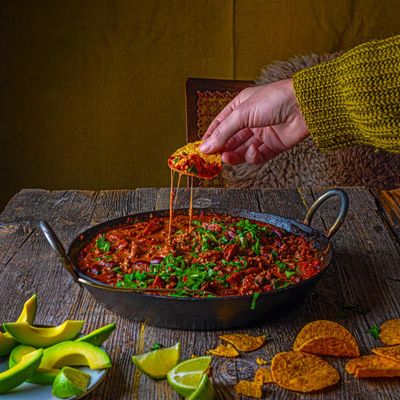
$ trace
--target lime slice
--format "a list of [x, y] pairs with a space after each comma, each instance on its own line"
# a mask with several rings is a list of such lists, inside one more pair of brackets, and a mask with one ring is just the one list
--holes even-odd
[[57, 375], [54, 381], [52, 389], [52, 394], [59, 398], [66, 398], [83, 394], [87, 389], [90, 380], [90, 376], [84, 372], [74, 368], [68, 367], [63, 367]]
[[213, 385], [208, 376], [207, 373], [204, 373], [200, 381], [200, 383], [196, 390], [188, 397], [187, 396], [186, 400], [213, 400], [217, 397], [216, 396]]
[[169, 383], [177, 393], [185, 397], [190, 396], [199, 386], [202, 379], [203, 375], [208, 368], [211, 362], [211, 356], [204, 356], [202, 357], [198, 357], [184, 361], [168, 372], [167, 377]]
[[132, 358], [133, 363], [135, 364], [137, 368], [148, 376], [154, 379], [163, 379], [166, 377], [168, 372], [178, 364], [180, 356], [180, 343], [178, 342], [175, 346], [167, 348], [163, 348], [152, 351], [144, 354], [138, 355], [134, 355]]

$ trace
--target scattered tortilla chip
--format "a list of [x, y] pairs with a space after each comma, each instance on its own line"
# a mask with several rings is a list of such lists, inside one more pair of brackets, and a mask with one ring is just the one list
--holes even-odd
[[311, 354], [294, 351], [279, 353], [273, 358], [271, 368], [273, 381], [280, 386], [293, 391], [308, 393], [320, 390], [334, 385], [339, 382], [340, 378], [339, 374], [335, 368], [319, 357]]
[[359, 348], [355, 338], [350, 332], [341, 325], [332, 321], [320, 320], [318, 321], [314, 321], [304, 326], [296, 338], [293, 347], [294, 351], [300, 351], [314, 354], [338, 356], [351, 357], [356, 357], [360, 355]]
[[213, 349], [211, 349], [206, 352], [208, 353], [216, 356], [220, 356], [228, 358], [234, 358], [239, 356], [239, 352], [231, 345], [230, 344], [226, 345], [222, 344]]
[[389, 320], [382, 324], [380, 331], [379, 337], [382, 342], [387, 345], [396, 345], [400, 344], [400, 319], [392, 319], [394, 320]]
[[249, 352], [254, 351], [258, 349], [264, 345], [266, 336], [265, 335], [257, 336], [251, 336], [247, 334], [228, 334], [220, 336], [220, 340], [221, 339], [235, 346], [237, 350], [245, 352]]
[[246, 396], [257, 398], [262, 398], [262, 384], [261, 382], [253, 381], [242, 380], [237, 383], [234, 388], [237, 393]]
[[188, 143], [184, 146], [176, 150], [168, 159], [168, 164], [171, 169], [183, 174], [198, 177], [205, 179], [212, 179], [220, 173], [222, 169], [222, 161], [221, 154], [217, 153], [208, 155], [201, 152], [199, 148], [201, 141], [195, 141], [197, 142]]
[[255, 376], [254, 381], [259, 382], [260, 382], [263, 384], [269, 383], [273, 383], [272, 375], [270, 370], [266, 368], [259, 368], [256, 372]]
[[358, 378], [386, 377], [400, 377], [400, 363], [391, 360], [377, 355], [368, 355], [366, 356], [358, 357], [351, 360], [346, 364], [345, 369], [349, 374], [354, 375]]
[[261, 366], [269, 364], [269, 361], [264, 359], [261, 357], [256, 357], [256, 360], [255, 360], [257, 364]]
[[372, 349], [372, 352], [378, 355], [392, 360], [396, 362], [400, 362], [400, 345], [396, 345], [396, 346], [385, 347], [375, 348]]
[[306, 342], [296, 350], [299, 351], [314, 354], [323, 355], [327, 355], [347, 357], [354, 357], [359, 356], [358, 346], [355, 348], [354, 344], [340, 338], [334, 337], [319, 337], [310, 340]]

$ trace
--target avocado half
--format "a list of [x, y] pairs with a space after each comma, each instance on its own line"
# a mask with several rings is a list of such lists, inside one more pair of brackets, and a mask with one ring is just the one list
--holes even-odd
[[86, 321], [72, 320], [68, 320], [59, 326], [46, 328], [38, 327], [33, 326], [26, 322], [6, 323], [3, 324], [4, 329], [16, 340], [20, 343], [38, 348], [43, 347], [43, 348], [51, 346], [60, 342], [73, 339], [80, 331]]
[[6, 393], [23, 383], [25, 381], [35, 373], [39, 366], [43, 355], [43, 351], [41, 348], [23, 356], [20, 363], [9, 369], [1, 373], [0, 374], [0, 393]]
[[[27, 323], [32, 324], [36, 315], [37, 303], [37, 297], [38, 296], [34, 295], [24, 303], [23, 309], [21, 313], [16, 322], [18, 323], [23, 322]], [[19, 344], [8, 332], [4, 333], [0, 332], [0, 356], [6, 355], [10, 353], [13, 348]]]
[[[38, 368], [29, 379], [27, 379], [28, 382], [43, 385], [52, 385], [55, 379], [55, 378], [59, 371], [58, 369], [48, 369]], [[34, 347], [23, 345], [17, 345], [11, 352], [9, 358], [9, 368], [13, 368], [13, 367], [21, 362], [23, 357], [28, 354], [33, 352], [36, 350]]]
[[116, 323], [112, 323], [95, 330], [88, 334], [77, 339], [76, 341], [80, 341], [90, 343], [96, 346], [100, 346], [105, 340], [107, 340], [111, 333], [115, 330], [116, 326]]
[[57, 369], [66, 366], [88, 366], [92, 369], [96, 369], [111, 368], [111, 361], [107, 353], [102, 349], [93, 345], [93, 344], [85, 342], [71, 341], [64, 341], [44, 350], [44, 352], [40, 368], [51, 369]]

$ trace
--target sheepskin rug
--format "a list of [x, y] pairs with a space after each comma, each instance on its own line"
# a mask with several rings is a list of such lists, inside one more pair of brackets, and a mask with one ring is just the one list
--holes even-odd
[[[320, 152], [309, 138], [291, 150], [278, 156], [265, 164], [253, 166], [245, 164], [234, 166], [224, 165], [223, 177], [228, 187], [244, 188], [250, 187], [287, 188], [301, 186], [365, 186], [375, 190], [387, 189], [400, 187], [400, 156], [366, 146], [355, 146], [337, 151], [325, 152]], [[284, 62], [276, 62], [265, 67], [256, 83], [260, 85], [291, 77], [296, 71], [335, 58], [339, 53], [320, 56], [316, 55], [299, 56]]]

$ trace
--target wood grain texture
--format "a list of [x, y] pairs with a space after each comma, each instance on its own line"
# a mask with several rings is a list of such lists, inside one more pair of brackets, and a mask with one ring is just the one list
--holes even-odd
[[[187, 331], [159, 328], [129, 321], [114, 314], [96, 303], [87, 291], [78, 287], [66, 273], [36, 226], [39, 219], [47, 219], [59, 235], [64, 245], [68, 245], [79, 232], [108, 219], [140, 211], [168, 208], [168, 190], [169, 189], [138, 189], [134, 191], [65, 191], [23, 190], [12, 199], [0, 217], [0, 321], [8, 321], [16, 318], [25, 300], [34, 293], [38, 294], [39, 307], [37, 323], [58, 324], [67, 318], [86, 319], [85, 333], [110, 322], [117, 321], [117, 329], [105, 345], [113, 361], [113, 367], [105, 381], [88, 399], [102, 399], [177, 400], [177, 396], [165, 381], [154, 382], [136, 370], [130, 359], [133, 354], [148, 351], [154, 342], [160, 342], [166, 346], [172, 345], [179, 340], [182, 345], [182, 359], [189, 358], [192, 354], [201, 355], [219, 343], [218, 337], [223, 331]], [[213, 377], [219, 398], [225, 400], [238, 398], [232, 387], [241, 379], [252, 379], [257, 368], [256, 355], [269, 360], [278, 352], [289, 350], [297, 333], [305, 323], [318, 319], [330, 319], [342, 323], [356, 336], [363, 354], [367, 354], [370, 348], [381, 344], [368, 333], [369, 327], [391, 318], [400, 318], [400, 245], [385, 222], [370, 191], [360, 188], [347, 189], [350, 199], [350, 211], [345, 223], [334, 237], [335, 259], [322, 280], [306, 301], [288, 314], [265, 322], [262, 326], [240, 330], [251, 334], [267, 334], [267, 344], [258, 351], [243, 354], [239, 359], [213, 358]], [[314, 188], [293, 190], [240, 189], [195, 189], [194, 205], [198, 207], [244, 208], [271, 213], [302, 220], [308, 207], [325, 189]], [[400, 388], [400, 380], [357, 380], [346, 374], [343, 367], [346, 359], [326, 358], [339, 370], [342, 380], [337, 387], [311, 396], [294, 393], [269, 384], [264, 393], [266, 398], [277, 399], [384, 399], [397, 399]], [[324, 230], [332, 223], [337, 211], [337, 202], [332, 199], [322, 207], [313, 222], [314, 227]], [[366, 309], [366, 313], [343, 313], [343, 306], [350, 303]], [[187, 189], [180, 189], [177, 207], [187, 207], [189, 194]]]
[[392, 190], [386, 191], [384, 189], [379, 196], [379, 202], [382, 208], [383, 208], [384, 214], [387, 220], [393, 231], [400, 241], [400, 189], [396, 189]]

